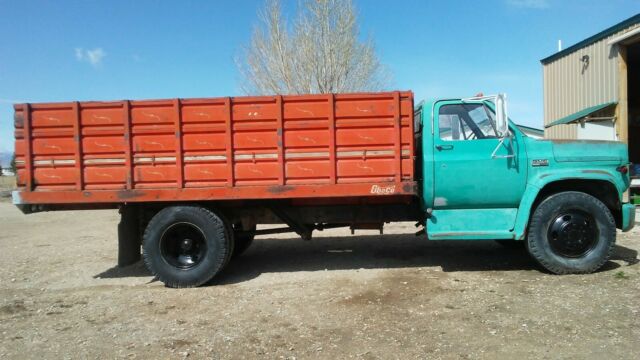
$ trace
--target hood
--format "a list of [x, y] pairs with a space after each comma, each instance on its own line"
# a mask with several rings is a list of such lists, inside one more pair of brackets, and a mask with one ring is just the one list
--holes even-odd
[[627, 145], [621, 142], [613, 141], [587, 140], [546, 140], [553, 144], [553, 151], [554, 157], [557, 162], [604, 162], [620, 164], [624, 164], [628, 163], [628, 149]]

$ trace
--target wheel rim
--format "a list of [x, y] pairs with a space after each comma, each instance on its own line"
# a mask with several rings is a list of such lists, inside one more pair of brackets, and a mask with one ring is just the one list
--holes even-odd
[[161, 237], [160, 242], [161, 255], [164, 261], [170, 265], [177, 268], [186, 270], [195, 267], [204, 259], [207, 248], [204, 234], [202, 230], [192, 223], [175, 223], [167, 228]]
[[598, 229], [594, 218], [589, 213], [575, 209], [562, 212], [551, 221], [548, 231], [548, 237], [551, 249], [555, 253], [561, 256], [571, 258], [576, 258], [584, 256], [594, 248], [598, 241]]

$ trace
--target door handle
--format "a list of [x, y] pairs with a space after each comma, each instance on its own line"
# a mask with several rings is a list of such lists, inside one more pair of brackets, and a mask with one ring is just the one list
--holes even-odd
[[440, 151], [445, 150], [451, 150], [453, 149], [453, 145], [438, 145], [437, 144], [436, 149]]

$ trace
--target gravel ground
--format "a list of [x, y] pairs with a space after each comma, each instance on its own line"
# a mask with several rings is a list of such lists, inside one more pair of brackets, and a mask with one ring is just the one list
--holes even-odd
[[234, 260], [212, 285], [194, 289], [170, 290], [152, 278], [141, 263], [123, 269], [115, 268], [117, 211], [78, 211], [41, 213], [24, 216], [6, 200], [0, 204], [0, 359], [87, 358], [269, 358], [278, 359], [333, 358], [391, 359], [526, 358], [561, 359], [570, 358], [637, 358], [640, 348], [640, 276], [638, 231], [619, 235], [613, 259], [600, 272], [589, 275], [555, 276], [542, 272], [522, 249], [505, 249], [489, 241], [428, 241], [414, 236], [413, 224], [400, 223], [386, 227], [387, 236], [362, 231], [351, 237], [345, 230], [324, 231], [308, 243], [286, 235], [258, 239], [244, 255]]

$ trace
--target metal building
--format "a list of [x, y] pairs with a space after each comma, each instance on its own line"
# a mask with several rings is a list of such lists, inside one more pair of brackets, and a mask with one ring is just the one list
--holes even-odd
[[544, 90], [544, 112], [545, 138], [621, 140], [628, 143], [630, 148], [630, 161], [640, 164], [640, 80], [640, 13], [630, 18], [563, 50], [541, 60], [543, 66]]
[[[626, 142], [629, 146], [629, 160], [635, 164], [640, 164], [640, 13], [632, 17], [559, 52], [541, 60], [543, 66], [544, 96], [544, 110], [545, 138], [616, 140]], [[631, 169], [631, 198], [634, 203], [640, 204], [640, 165], [634, 165]]]

